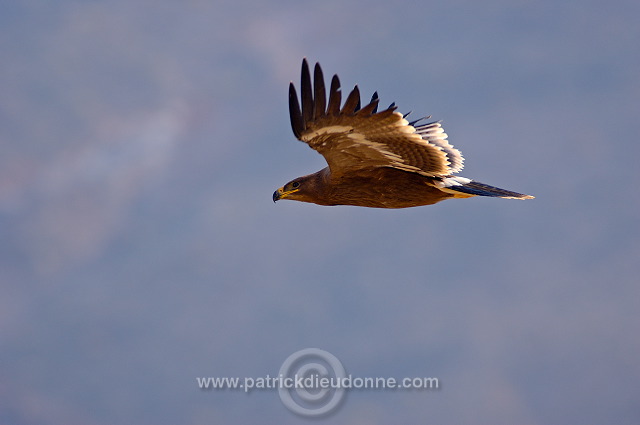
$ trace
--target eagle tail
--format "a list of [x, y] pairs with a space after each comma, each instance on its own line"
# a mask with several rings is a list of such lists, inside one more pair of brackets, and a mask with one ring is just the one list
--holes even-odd
[[454, 193], [458, 197], [482, 196], [491, 197], [497, 197], [509, 199], [533, 199], [533, 196], [523, 194], [492, 186], [461, 177], [446, 177], [436, 183], [437, 188], [450, 193]]

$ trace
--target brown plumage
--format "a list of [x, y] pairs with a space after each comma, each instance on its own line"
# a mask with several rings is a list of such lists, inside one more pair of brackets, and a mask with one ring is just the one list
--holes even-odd
[[292, 129], [296, 137], [324, 156], [329, 166], [315, 173], [294, 179], [273, 193], [273, 200], [288, 199], [324, 205], [350, 205], [381, 208], [402, 208], [433, 204], [448, 198], [465, 198], [475, 196], [485, 196], [518, 199], [530, 199], [534, 197], [483, 184], [461, 177], [452, 176], [463, 168], [463, 158], [460, 152], [447, 142], [447, 136], [439, 122], [417, 124], [420, 120], [409, 123], [393, 104], [378, 113], [378, 94], [374, 93], [369, 104], [361, 108], [359, 88], [355, 86], [341, 107], [340, 83], [337, 74], [333, 76], [327, 101], [322, 71], [319, 64], [315, 64], [313, 84], [307, 62], [304, 58], [302, 65], [301, 88], [301, 108], [293, 82], [289, 88], [289, 106]]

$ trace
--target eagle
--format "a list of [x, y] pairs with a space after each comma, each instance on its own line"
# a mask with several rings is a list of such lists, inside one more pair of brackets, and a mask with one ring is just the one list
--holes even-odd
[[333, 76], [327, 98], [322, 69], [317, 62], [314, 68], [313, 83], [306, 58], [302, 62], [300, 103], [293, 81], [289, 87], [289, 109], [291, 125], [295, 137], [321, 154], [327, 162], [327, 167], [315, 173], [293, 179], [274, 192], [272, 200], [287, 199], [327, 206], [344, 205], [377, 208], [404, 208], [434, 204], [446, 199], [482, 196], [516, 199], [532, 199], [532, 196], [499, 188], [454, 175], [463, 169], [463, 158], [460, 151], [451, 145], [439, 121], [421, 124], [427, 117], [410, 122], [406, 119], [409, 114], [400, 114], [394, 102], [386, 110], [378, 111], [379, 97], [376, 91], [367, 106], [361, 107], [360, 93], [357, 84], [342, 105], [340, 81], [337, 75]]

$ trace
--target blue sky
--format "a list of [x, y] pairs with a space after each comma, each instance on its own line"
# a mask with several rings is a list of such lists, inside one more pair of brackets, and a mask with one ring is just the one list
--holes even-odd
[[[355, 376], [438, 376], [443, 386], [437, 391], [353, 391], [334, 415], [314, 422], [346, 424], [424, 423], [457, 424], [638, 423], [640, 384], [639, 299], [638, 146], [640, 98], [639, 5], [632, 1], [595, 1], [299, 2], [111, 1], [18, 2], [0, 7], [0, 222], [0, 422], [11, 424], [153, 424], [304, 423], [284, 407], [275, 392], [200, 391], [196, 376], [274, 376], [290, 353], [314, 346], [330, 352]], [[293, 138], [288, 121], [287, 84], [298, 81], [302, 56], [321, 63], [326, 76], [338, 73], [345, 88], [357, 83], [365, 97], [377, 90], [384, 105], [395, 101], [401, 111], [441, 119], [451, 141], [466, 156], [462, 176], [537, 196], [526, 202], [492, 199], [450, 200], [434, 206], [391, 211], [270, 201], [273, 190], [295, 177], [324, 168], [323, 158]]]

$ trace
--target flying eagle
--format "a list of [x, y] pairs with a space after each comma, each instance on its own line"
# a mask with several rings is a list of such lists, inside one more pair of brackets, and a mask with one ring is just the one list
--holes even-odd
[[289, 87], [289, 108], [291, 124], [294, 135], [322, 155], [328, 163], [327, 167], [315, 173], [294, 179], [274, 192], [273, 200], [287, 199], [324, 205], [349, 205], [379, 208], [403, 208], [434, 204], [445, 199], [484, 196], [514, 199], [530, 199], [534, 197], [479, 183], [467, 178], [455, 176], [463, 167], [463, 158], [460, 151], [447, 142], [447, 136], [439, 122], [418, 124], [425, 118], [408, 123], [406, 116], [396, 111], [395, 103], [378, 113], [379, 94], [374, 93], [369, 104], [361, 108], [360, 94], [357, 84], [341, 107], [340, 83], [337, 75], [333, 75], [327, 101], [323, 75], [320, 65], [315, 63], [313, 84], [308, 64], [304, 58], [301, 75], [301, 109], [293, 82]]

